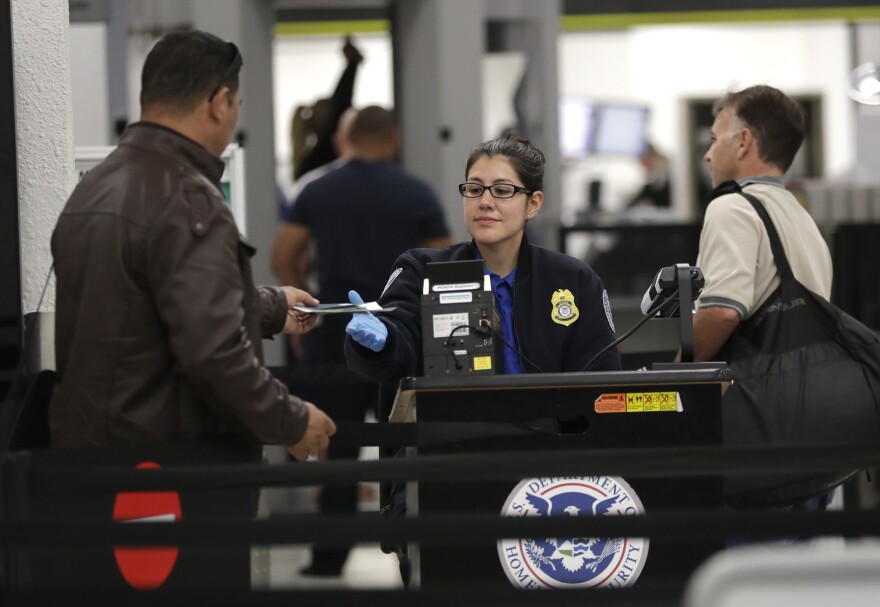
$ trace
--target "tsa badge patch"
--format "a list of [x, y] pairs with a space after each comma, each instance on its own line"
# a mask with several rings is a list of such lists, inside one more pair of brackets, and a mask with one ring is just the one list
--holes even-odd
[[397, 267], [392, 273], [386, 283], [383, 289], [382, 296], [404, 269], [401, 267]]
[[[563, 538], [503, 539], [498, 542], [499, 559], [511, 583], [516, 587], [529, 588], [619, 588], [633, 585], [640, 575], [647, 558], [649, 543], [648, 538], [598, 538], [575, 537]], [[644, 513], [644, 508], [638, 496], [624, 480], [618, 477], [586, 476], [585, 477], [533, 478], [521, 481], [509, 495], [502, 511], [502, 516], [566, 516], [633, 515]]]
[[557, 289], [553, 294], [551, 300], [552, 307], [551, 316], [552, 320], [558, 324], [569, 326], [579, 318], [579, 311], [575, 303], [574, 297], [569, 289]]
[[613, 320], [611, 308], [608, 294], [607, 290], [603, 290], [603, 305], [607, 320], [611, 329], [612, 333], [616, 332], [615, 327]]

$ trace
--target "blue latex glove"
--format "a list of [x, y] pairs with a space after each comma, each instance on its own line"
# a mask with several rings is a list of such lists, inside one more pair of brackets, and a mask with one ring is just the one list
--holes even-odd
[[[348, 324], [345, 331], [359, 344], [375, 352], [381, 351], [386, 344], [388, 333], [387, 327], [378, 319], [372, 314], [368, 312], [359, 312], [353, 314], [353, 318]], [[350, 303], [357, 304], [363, 304], [364, 302], [360, 295], [353, 290], [348, 293]]]

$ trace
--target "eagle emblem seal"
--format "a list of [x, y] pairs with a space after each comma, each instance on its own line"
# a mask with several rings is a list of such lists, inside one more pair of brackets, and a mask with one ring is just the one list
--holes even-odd
[[[631, 586], [639, 577], [647, 558], [649, 543], [648, 538], [603, 538], [574, 537], [562, 538], [503, 539], [498, 542], [498, 554], [503, 568], [513, 586], [524, 588], [610, 588]], [[644, 509], [638, 496], [624, 480], [618, 477], [596, 476], [536, 478], [524, 479], [512, 490], [502, 510], [502, 516], [599, 516], [644, 514]]]
[[552, 309], [551, 312], [551, 319], [556, 323], [564, 326], [568, 326], [575, 322], [579, 316], [579, 311], [577, 307], [573, 296], [570, 290], [566, 289], [557, 289], [553, 294], [551, 298]]

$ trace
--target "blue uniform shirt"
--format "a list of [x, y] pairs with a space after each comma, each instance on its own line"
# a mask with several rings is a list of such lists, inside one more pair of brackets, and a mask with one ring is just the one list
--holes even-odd
[[484, 272], [489, 275], [492, 288], [501, 325], [501, 335], [508, 344], [504, 344], [503, 355], [506, 374], [521, 374], [525, 373], [517, 351], [519, 347], [514, 329], [513, 318], [514, 282], [516, 274], [516, 269], [503, 278], [491, 272], [484, 265]]

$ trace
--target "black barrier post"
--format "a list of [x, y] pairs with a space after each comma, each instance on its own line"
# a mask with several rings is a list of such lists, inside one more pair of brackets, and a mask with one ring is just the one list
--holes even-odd
[[[18, 200], [18, 169], [16, 147], [13, 46], [10, 0], [1, 0], [0, 5], [0, 269], [0, 370], [0, 407], [11, 384], [13, 373], [17, 366], [21, 344], [22, 328], [21, 269]], [[4, 435], [6, 429], [0, 426], [0, 436]], [[0, 411], [0, 425], [4, 420], [4, 415]]]
[[676, 265], [679, 299], [679, 317], [681, 348], [681, 363], [692, 363], [694, 359], [693, 307], [694, 303], [692, 292], [693, 287], [692, 283], [693, 279], [690, 266], [683, 264]]

